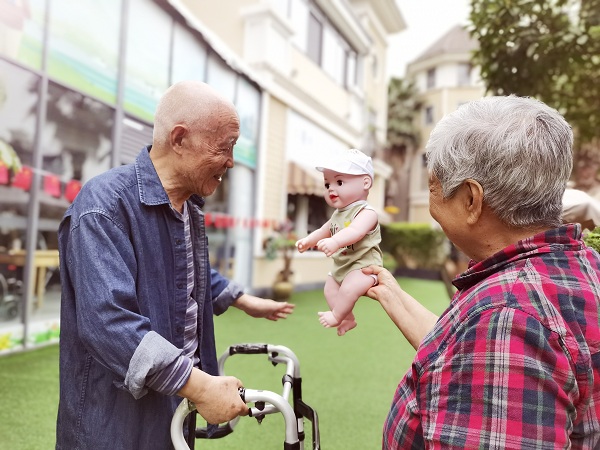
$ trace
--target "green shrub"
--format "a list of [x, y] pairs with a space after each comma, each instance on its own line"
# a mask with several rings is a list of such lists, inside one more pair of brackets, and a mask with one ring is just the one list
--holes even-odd
[[397, 268], [404, 268], [437, 269], [442, 265], [449, 255], [449, 243], [445, 235], [442, 230], [433, 228], [430, 224], [422, 223], [396, 222], [382, 226], [382, 237], [381, 248], [383, 252], [388, 252], [393, 256], [397, 263]]
[[396, 269], [398, 266], [398, 264], [395, 257], [391, 254], [389, 252], [385, 251], [382, 256], [383, 256], [383, 267], [393, 273]]
[[587, 246], [592, 248], [598, 252], [600, 253], [600, 227], [596, 227], [595, 229], [585, 235], [583, 239], [585, 243]]

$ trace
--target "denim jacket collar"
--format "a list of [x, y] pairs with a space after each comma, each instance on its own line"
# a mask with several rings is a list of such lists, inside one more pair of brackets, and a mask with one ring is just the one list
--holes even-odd
[[[157, 173], [149, 154], [152, 146], [149, 145], [145, 147], [145, 151], [141, 151], [137, 157], [135, 163], [135, 168], [141, 204], [152, 205], [169, 204], [170, 201]], [[203, 198], [194, 194], [188, 200], [202, 208], [205, 202]]]

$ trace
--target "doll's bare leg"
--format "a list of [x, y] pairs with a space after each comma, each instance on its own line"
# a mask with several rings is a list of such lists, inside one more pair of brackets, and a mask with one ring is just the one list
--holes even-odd
[[374, 279], [369, 275], [363, 274], [361, 270], [354, 270], [348, 274], [339, 287], [337, 293], [332, 301], [328, 300], [328, 305], [330, 303], [331, 311], [323, 313], [319, 313], [321, 324], [326, 327], [338, 326], [338, 335], [342, 335], [356, 326], [356, 322], [352, 313], [352, 310], [359, 297], [365, 294], [368, 289], [374, 285]]
[[[374, 282], [373, 277], [369, 275], [365, 275], [361, 270], [354, 270], [348, 274], [341, 284], [335, 308], [332, 311], [336, 317], [341, 309], [340, 315], [344, 314], [347, 309], [350, 308], [349, 312], [346, 317], [338, 327], [338, 335], [341, 336], [357, 326], [352, 310], [358, 299], [367, 292], [368, 289], [373, 286]], [[352, 320], [348, 320], [351, 316]]]
[[323, 312], [318, 312], [319, 318], [320, 323], [325, 327], [336, 327], [342, 322], [336, 318], [331, 312], [335, 306], [335, 302], [337, 298], [340, 286], [334, 279], [330, 274], [325, 283], [324, 290], [324, 294], [328, 305], [331, 311]]
[[319, 322], [325, 327], [337, 327], [337, 334], [340, 336], [357, 326], [354, 315], [351, 310], [345, 317], [335, 317], [332, 311], [339, 294], [340, 286], [330, 275], [326, 283], [324, 292], [331, 311], [323, 312], [319, 312]]

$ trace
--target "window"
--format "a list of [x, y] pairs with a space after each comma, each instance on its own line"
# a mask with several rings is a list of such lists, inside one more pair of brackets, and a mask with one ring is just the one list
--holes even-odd
[[[314, 1], [304, 0], [291, 0], [287, 3], [280, 0], [271, 1], [282, 1], [282, 5], [275, 9], [282, 12], [287, 4], [287, 17], [293, 25], [294, 29], [293, 44], [308, 56], [314, 63], [318, 65], [341, 86], [347, 87], [358, 86], [362, 83], [360, 76], [361, 59], [346, 39], [330, 21]], [[376, 62], [373, 70], [378, 71]]]
[[462, 63], [457, 66], [457, 82], [458, 86], [469, 86], [471, 83], [471, 65], [468, 63]]
[[315, 12], [311, 11], [309, 15], [308, 28], [308, 33], [307, 54], [309, 58], [319, 65], [321, 65], [321, 55], [323, 36], [323, 23], [317, 16]]
[[436, 68], [432, 68], [427, 71], [427, 84], [426, 82], [427, 89], [431, 89], [435, 87], [436, 83]]
[[176, 24], [174, 31], [174, 42], [172, 60], [171, 84], [175, 83], [182, 80], [191, 79], [204, 81], [206, 76], [207, 49], [203, 43], [193, 35], [193, 33], [179, 24]]
[[127, 38], [127, 57], [125, 75], [124, 109], [134, 116], [149, 122], [153, 121], [155, 111], [159, 98], [169, 85], [169, 57], [171, 42], [170, 38], [173, 24], [172, 20], [156, 3], [142, 0], [130, 0], [130, 8]]
[[358, 69], [357, 60], [358, 58], [357, 53], [349, 49], [346, 54], [347, 55], [346, 60], [346, 87], [358, 86], [358, 79], [357, 75]]
[[303, 0], [291, 0], [288, 16], [288, 18], [294, 26], [294, 35], [292, 39], [293, 44], [297, 46], [303, 53], [308, 53], [307, 47], [308, 41], [308, 31], [309, 27], [308, 23], [309, 19], [309, 5]]
[[114, 105], [116, 98], [121, 1], [117, 0], [108, 0], [100, 2], [93, 0], [54, 0], [50, 9], [48, 71], [50, 77], [80, 91]]
[[295, 231], [302, 231], [301, 235], [308, 234], [320, 228], [323, 224], [327, 222], [335, 210], [328, 206], [321, 195], [288, 194], [287, 199], [287, 219], [294, 224]]
[[[27, 221], [31, 197], [30, 193], [33, 173], [35, 131], [36, 125], [36, 106], [39, 102], [39, 78], [35, 75], [0, 59], [0, 253], [6, 253], [10, 250], [20, 250], [26, 247]], [[13, 326], [20, 321], [19, 311], [22, 306], [22, 289], [24, 285], [24, 274], [23, 267], [13, 267], [0, 263], [0, 299], [6, 300], [0, 313], [0, 334], [4, 334], [6, 325]], [[9, 294], [14, 294], [14, 301], [8, 301], [10, 297], [4, 298]]]
[[346, 67], [346, 52], [343, 45], [344, 43], [341, 37], [334, 29], [328, 28], [324, 29], [323, 52], [323, 64], [322, 64], [324, 71], [330, 75], [338, 84], [343, 86], [346, 83], [344, 79]]
[[434, 123], [434, 113], [433, 106], [427, 106], [424, 111], [424, 121], [426, 125], [430, 125]]
[[42, 38], [44, 34], [44, 25], [45, 9], [48, 2], [37, 0], [32, 1], [18, 0], [0, 1], [0, 16], [4, 20], [0, 20], [0, 54], [4, 55], [36, 69], [41, 69], [41, 64], [43, 47]]
[[424, 152], [421, 156], [421, 164], [420, 171], [421, 175], [420, 184], [420, 190], [423, 191], [428, 191], [429, 189], [429, 174], [427, 168], [427, 158], [425, 153]]
[[206, 82], [227, 99], [233, 102], [235, 101], [236, 87], [236, 82], [237, 78], [236, 75], [219, 56], [212, 52], [208, 56], [208, 66]]
[[260, 90], [250, 83], [247, 79], [240, 77], [237, 83], [236, 107], [240, 121], [240, 136], [234, 148], [234, 159], [236, 164], [243, 164], [253, 169], [257, 168], [256, 167], [258, 142], [259, 140], [259, 126], [261, 95]]
[[372, 56], [372, 61], [371, 68], [373, 80], [378, 78], [378, 74], [379, 68], [378, 59], [376, 55], [374, 53]]

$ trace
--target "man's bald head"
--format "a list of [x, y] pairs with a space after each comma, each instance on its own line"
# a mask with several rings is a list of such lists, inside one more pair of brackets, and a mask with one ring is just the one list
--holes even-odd
[[163, 148], [168, 144], [172, 128], [177, 125], [184, 125], [192, 130], [214, 132], [216, 127], [220, 126], [220, 122], [216, 120], [224, 114], [236, 114], [234, 105], [206, 83], [188, 80], [179, 82], [169, 87], [157, 105], [155, 116], [153, 136], [153, 147]]

